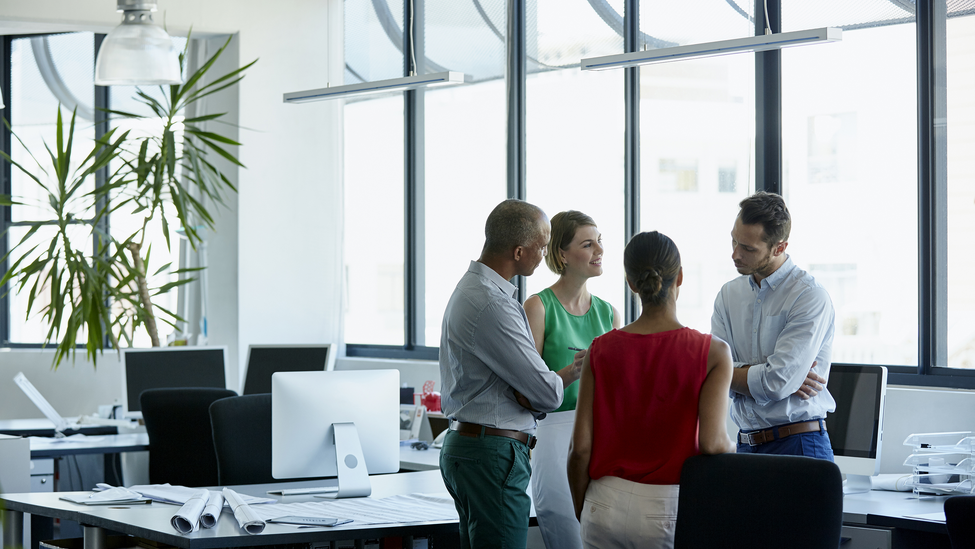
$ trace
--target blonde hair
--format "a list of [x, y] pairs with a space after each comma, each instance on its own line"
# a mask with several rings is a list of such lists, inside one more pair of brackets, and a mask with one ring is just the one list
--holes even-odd
[[559, 250], [564, 250], [570, 245], [575, 236], [576, 231], [581, 227], [588, 226], [597, 226], [590, 216], [578, 211], [570, 210], [557, 213], [551, 220], [551, 234], [548, 248], [549, 252], [545, 258], [546, 265], [554, 273], [560, 275], [565, 271], [565, 263]]

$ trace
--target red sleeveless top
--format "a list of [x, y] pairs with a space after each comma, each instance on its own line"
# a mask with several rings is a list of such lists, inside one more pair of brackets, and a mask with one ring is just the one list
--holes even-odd
[[681, 329], [653, 334], [636, 334], [614, 330], [595, 339], [590, 348], [590, 367], [595, 379], [593, 409], [594, 431], [589, 474], [592, 479], [613, 476], [640, 483], [661, 485], [678, 484], [682, 467], [686, 458], [698, 454], [698, 415], [700, 390], [706, 377], [711, 336], [686, 327]]

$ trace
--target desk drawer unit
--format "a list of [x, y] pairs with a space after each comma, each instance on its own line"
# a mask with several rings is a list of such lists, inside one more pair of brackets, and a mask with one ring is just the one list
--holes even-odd
[[39, 459], [32, 459], [30, 463], [30, 476], [31, 492], [54, 492], [54, 462], [53, 458], [41, 458]]
[[841, 532], [841, 540], [840, 549], [891, 549], [892, 545], [892, 533], [890, 529], [875, 527], [867, 527], [849, 526], [843, 525]]

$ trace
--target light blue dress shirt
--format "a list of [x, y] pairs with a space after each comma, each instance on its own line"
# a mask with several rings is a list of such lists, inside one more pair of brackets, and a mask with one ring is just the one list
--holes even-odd
[[449, 419], [503, 429], [517, 430], [533, 434], [536, 427], [535, 415], [517, 403], [513, 389], [524, 395], [536, 410], [550, 411], [559, 407], [563, 398], [563, 384], [561, 378], [550, 370], [537, 352], [524, 309], [514, 296], [517, 288], [486, 265], [473, 260], [469, 268], [456, 287], [447, 305], [443, 319], [439, 361], [441, 375], [443, 412]]
[[744, 275], [725, 284], [716, 298], [712, 320], [712, 334], [730, 344], [735, 367], [752, 365], [747, 374], [747, 382], [752, 398], [732, 392], [732, 418], [742, 431], [746, 431], [826, 417], [826, 413], [835, 410], [835, 401], [825, 387], [814, 397], [804, 400], [794, 394], [803, 383], [813, 362], [817, 362], [814, 372], [828, 379], [834, 328], [834, 310], [828, 293], [812, 276], [795, 266], [790, 257], [783, 265], [758, 285], [750, 275]]

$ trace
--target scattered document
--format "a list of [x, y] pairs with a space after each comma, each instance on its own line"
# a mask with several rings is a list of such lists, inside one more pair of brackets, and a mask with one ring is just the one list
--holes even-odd
[[139, 504], [150, 503], [152, 500], [143, 496], [137, 492], [124, 488], [112, 488], [107, 490], [86, 494], [77, 495], [69, 494], [60, 497], [59, 499], [85, 505]]
[[178, 531], [183, 534], [188, 534], [199, 529], [200, 523], [200, 519], [209, 500], [209, 491], [205, 489], [197, 489], [192, 497], [184, 503], [178, 511], [171, 519], [172, 526]]
[[215, 491], [209, 491], [209, 499], [200, 518], [201, 525], [205, 528], [211, 528], [216, 525], [223, 508], [225, 500], [221, 492]]
[[228, 488], [223, 488], [223, 494], [235, 517], [241, 529], [250, 534], [260, 534], [265, 529], [265, 522], [244, 500], [241, 495]]
[[454, 501], [446, 494], [408, 494], [379, 499], [368, 497], [312, 502], [267, 505], [254, 507], [254, 511], [264, 520], [292, 515], [318, 517], [340, 517], [352, 519], [356, 525], [365, 525], [459, 520]]
[[940, 512], [930, 513], [911, 515], [906, 515], [906, 518], [910, 518], [917, 519], [934, 522], [946, 523], [946, 515], [944, 511]]
[[[156, 485], [135, 485], [128, 488], [138, 493], [157, 502], [181, 505], [187, 502], [199, 489], [182, 486], [176, 486], [168, 484], [160, 484]], [[251, 496], [244, 494], [239, 494], [239, 497], [246, 503], [252, 505], [257, 504], [276, 503], [277, 500], [270, 498], [263, 498]], [[96, 484], [96, 490], [100, 489], [105, 490], [112, 488], [110, 485], [103, 483]]]

